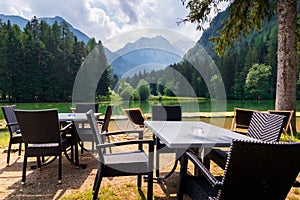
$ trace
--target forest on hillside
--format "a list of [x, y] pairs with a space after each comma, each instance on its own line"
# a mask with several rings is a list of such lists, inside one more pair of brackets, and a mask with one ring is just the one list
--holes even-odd
[[[34, 16], [22, 31], [18, 25], [12, 25], [10, 21], [4, 22], [0, 21], [0, 78], [0, 100], [10, 102], [33, 102], [37, 101], [46, 102], [64, 102], [72, 100], [72, 91], [75, 78], [78, 71], [85, 58], [92, 50], [96, 46], [104, 51], [101, 42], [96, 42], [93, 38], [89, 40], [87, 44], [78, 40], [70, 30], [68, 24], [64, 21], [59, 24], [56, 22], [51, 26], [44, 21], [40, 21]], [[101, 79], [105, 79], [98, 86], [96, 92], [96, 97], [101, 96], [105, 96], [109, 93], [111, 70], [108, 65], [106, 71]], [[101, 58], [106, 61], [105, 53]]]
[[[274, 16], [264, 23], [261, 30], [252, 32], [249, 36], [235, 41], [232, 48], [228, 49], [222, 57], [218, 57], [213, 50], [214, 45], [209, 38], [217, 35], [217, 31], [222, 27], [221, 21], [228, 17], [228, 9], [217, 15], [211, 23], [211, 27], [204, 31], [203, 35], [194, 47], [188, 51], [180, 62], [169, 65], [166, 69], [148, 72], [140, 72], [132, 77], [123, 78], [117, 82], [119, 77], [114, 76], [109, 64], [97, 87], [95, 97], [108, 96], [111, 90], [129, 99], [144, 100], [150, 95], [161, 96], [194, 96], [212, 98], [217, 98], [221, 91], [220, 83], [224, 84], [227, 99], [275, 99], [275, 94], [277, 71], [277, 16]], [[8, 22], [0, 22], [0, 76], [0, 100], [10, 102], [32, 102], [36, 101], [47, 102], [63, 102], [72, 100], [72, 91], [77, 72], [87, 56], [97, 46], [104, 52], [101, 41], [97, 42], [93, 38], [86, 44], [78, 40], [70, 30], [66, 22], [55, 23], [51, 26], [44, 21], [39, 21], [34, 17], [22, 31], [17, 25], [12, 25]], [[149, 84], [145, 90], [151, 92], [141, 98], [141, 94], [149, 92], [137, 92], [139, 87], [144, 84]], [[105, 54], [103, 53], [100, 59], [106, 62]], [[220, 74], [215, 73], [214, 65], [219, 70]], [[300, 91], [299, 89], [296, 97], [300, 100]], [[300, 90], [300, 80], [296, 84]], [[298, 63], [298, 74], [300, 68]]]
[[[182, 74], [191, 85], [197, 96], [210, 98], [212, 94], [210, 94], [208, 87], [212, 87], [216, 81], [223, 81], [225, 88], [227, 99], [235, 99], [239, 100], [248, 99], [254, 100], [265, 99], [275, 99], [277, 72], [277, 36], [278, 28], [276, 15], [269, 19], [264, 23], [259, 31], [252, 31], [251, 34], [234, 42], [231, 48], [226, 50], [224, 55], [220, 58], [213, 49], [214, 45], [210, 40], [210, 36], [217, 36], [217, 32], [222, 28], [222, 20], [226, 19], [229, 13], [229, 8], [223, 12], [219, 13], [213, 20], [209, 28], [205, 30], [196, 46], [189, 50], [182, 61], [178, 63], [174, 63], [164, 70], [160, 71], [153, 71], [149, 73], [139, 74], [131, 78], [124, 79], [135, 88], [138, 79], [144, 79], [149, 82], [156, 80], [158, 84], [162, 82], [166, 86], [164, 90], [160, 90], [158, 85], [151, 86], [151, 90], [153, 94], [159, 94], [163, 95], [171, 89], [175, 93], [184, 91], [169, 72], [173, 69]], [[220, 72], [222, 80], [218, 80], [220, 77], [211, 76], [209, 81], [205, 82], [204, 77], [206, 73], [199, 74], [197, 67], [205, 68], [209, 69], [211, 65], [200, 59], [192, 64], [189, 61], [194, 59], [202, 48], [209, 54]], [[297, 99], [300, 99], [300, 82], [299, 78], [300, 64], [298, 60], [297, 89]], [[300, 34], [300, 24], [298, 28]], [[300, 22], [298, 16], [298, 25]], [[298, 40], [300, 44], [300, 36]], [[298, 13], [300, 12], [298, 7]]]

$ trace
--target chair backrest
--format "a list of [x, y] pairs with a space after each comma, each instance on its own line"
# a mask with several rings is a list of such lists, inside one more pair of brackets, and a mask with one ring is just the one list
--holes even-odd
[[234, 140], [231, 146], [231, 150], [228, 157], [223, 179], [223, 186], [219, 194], [219, 200], [228, 199], [268, 199], [277, 200], [285, 199], [300, 170], [300, 143], [277, 143], [242, 141], [238, 141]]
[[273, 114], [282, 115], [286, 116], [285, 117], [283, 121], [283, 128], [285, 133], [287, 133], [289, 128], [292, 129], [289, 131], [293, 132], [291, 125], [291, 121], [293, 117], [294, 111], [295, 110], [268, 110], [268, 113]]
[[[101, 133], [100, 133], [98, 128], [96, 119], [95, 118], [93, 110], [89, 110], [86, 114], [88, 120], [90, 124], [91, 129], [95, 144], [96, 144], [96, 148], [98, 144], [104, 144], [104, 141], [102, 137], [101, 138]], [[102, 161], [104, 161], [103, 154], [105, 153], [105, 149], [104, 148], [98, 149], [100, 148], [97, 148], [99, 152], [98, 151], [99, 156], [99, 159]]]
[[8, 106], [2, 106], [2, 111], [4, 115], [5, 120], [7, 124], [15, 124], [17, 125], [12, 125], [8, 126], [9, 132], [12, 133], [13, 133], [19, 130], [20, 129], [18, 124], [17, 119], [15, 115], [15, 112], [14, 112], [17, 108], [17, 106], [15, 105], [10, 105]]
[[253, 113], [249, 127], [248, 132], [248, 136], [261, 140], [270, 142], [274, 142], [279, 141], [283, 126], [283, 121], [285, 117], [286, 116], [266, 113], [260, 112], [253, 112]]
[[235, 129], [238, 128], [248, 129], [252, 115], [255, 110], [240, 108], [234, 108], [234, 116], [231, 129], [233, 130], [237, 130]]
[[158, 105], [153, 105], [152, 108], [152, 120], [155, 121], [181, 121], [182, 119], [182, 115], [181, 106], [179, 105], [168, 105], [164, 106]]
[[143, 113], [141, 109], [139, 108], [133, 108], [129, 109], [125, 109], [123, 110], [127, 116], [129, 120], [130, 121], [135, 124], [139, 126], [144, 126], [144, 124], [145, 118]]
[[15, 110], [16, 117], [18, 121], [22, 135], [24, 143], [30, 144], [53, 143], [59, 143], [61, 146], [61, 139], [59, 125], [58, 113], [57, 109], [48, 109], [44, 110]]
[[77, 103], [76, 106], [75, 112], [78, 113], [85, 113], [91, 109], [92, 109], [94, 113], [98, 113], [98, 110], [99, 104], [95, 103]]
[[112, 112], [114, 105], [108, 105], [106, 109], [106, 111], [103, 122], [102, 128], [102, 132], [104, 131], [108, 131], [108, 128], [109, 124], [112, 114]]

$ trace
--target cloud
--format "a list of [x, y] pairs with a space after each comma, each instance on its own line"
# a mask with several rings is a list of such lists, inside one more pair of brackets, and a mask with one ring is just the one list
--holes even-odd
[[57, 0], [45, 0], [41, 1], [37, 0], [1, 0], [1, 4], [0, 13], [7, 14], [19, 15], [30, 20], [33, 16], [42, 17], [49, 17], [60, 16], [77, 28], [91, 37], [104, 41], [108, 39], [127, 32], [131, 32], [136, 29], [151, 28], [157, 28], [175, 31], [188, 37], [195, 41], [199, 39], [201, 34], [199, 31], [196, 31], [196, 25], [187, 23], [178, 25], [175, 23], [179, 18], [183, 18], [187, 15], [188, 11], [182, 4], [180, 0], [106, 0], [69, 0], [65, 1]]
[[137, 14], [132, 6], [132, 2], [130, 5], [129, 1], [119, 0], [120, 6], [120, 8], [125, 15], [129, 17], [129, 24], [134, 24], [138, 21], [137, 16]]

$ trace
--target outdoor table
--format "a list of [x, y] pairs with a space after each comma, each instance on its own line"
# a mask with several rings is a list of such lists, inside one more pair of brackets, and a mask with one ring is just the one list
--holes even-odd
[[[83, 168], [87, 167], [84, 165], [79, 165], [79, 155], [78, 151], [79, 136], [75, 126], [75, 122], [86, 122], [88, 121], [86, 115], [86, 113], [59, 113], [58, 115], [60, 124], [61, 123], [65, 123], [67, 122], [72, 123], [72, 129], [71, 133], [76, 145], [74, 145], [75, 147], [74, 155], [74, 159], [73, 161], [73, 156], [72, 154], [70, 159], [68, 156], [66, 156], [68, 160], [76, 166], [80, 166]], [[95, 117], [98, 117], [102, 114], [100, 113], [95, 113]]]
[[[202, 149], [204, 155], [203, 160], [205, 165], [209, 168], [209, 162], [205, 159], [205, 155], [209, 152], [212, 147], [229, 147], [233, 139], [250, 140], [257, 140], [255, 139], [214, 125], [203, 122], [197, 121], [144, 121], [145, 125], [152, 131], [155, 136], [160, 138], [160, 139], [167, 147], [176, 149], [181, 156], [188, 148], [193, 148]], [[168, 175], [169, 176], [174, 172], [175, 168], [174, 167]], [[178, 162], [179, 158], [175, 161]]]

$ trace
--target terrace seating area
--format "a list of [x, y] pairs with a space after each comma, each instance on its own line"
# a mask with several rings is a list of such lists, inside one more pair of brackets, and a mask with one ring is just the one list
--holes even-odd
[[[202, 173], [201, 170], [205, 171], [204, 177], [208, 177], [210, 183], [216, 183], [217, 187], [217, 192], [222, 195], [215, 195], [216, 199], [229, 199], [225, 196], [233, 194], [229, 192], [230, 188], [221, 185], [218, 178], [221, 176], [223, 180], [232, 180], [234, 173], [241, 174], [246, 173], [239, 170], [240, 164], [251, 167], [247, 161], [243, 161], [239, 158], [235, 159], [234, 155], [238, 155], [243, 158], [248, 157], [238, 152], [243, 152], [246, 147], [253, 150], [249, 151], [255, 161], [259, 160], [253, 156], [257, 154], [258, 149], [263, 149], [270, 144], [277, 143], [280, 133], [287, 134], [291, 134], [290, 130], [286, 131], [282, 129], [289, 127], [284, 120], [287, 117], [279, 116], [280, 122], [284, 125], [278, 125], [279, 129], [276, 137], [275, 142], [251, 142], [240, 144], [239, 142], [231, 144], [231, 150], [226, 152], [228, 156], [225, 157], [225, 165], [222, 167], [218, 166], [212, 159], [208, 168], [206, 164], [204, 157], [199, 157], [200, 154], [188, 150], [182, 157], [180, 164], [175, 166], [174, 171], [171, 175], [166, 178], [163, 182], [153, 179], [151, 174], [142, 172], [148, 176], [142, 176], [137, 179], [131, 172], [124, 177], [119, 173], [113, 174], [101, 175], [101, 170], [105, 168], [105, 163], [99, 162], [99, 157], [95, 156], [100, 151], [99, 138], [95, 138], [98, 136], [103, 139], [101, 134], [114, 136], [119, 131], [126, 133], [131, 131], [120, 130], [118, 122], [114, 120], [110, 120], [109, 129], [102, 131], [102, 126], [97, 123], [98, 116], [93, 122], [94, 113], [89, 112], [89, 120], [85, 121], [90, 129], [94, 144], [93, 151], [89, 144], [85, 145], [87, 151], [82, 152], [78, 154], [79, 164], [74, 161], [70, 163], [66, 156], [62, 156], [61, 161], [58, 163], [62, 170], [57, 170], [57, 159], [53, 164], [44, 166], [38, 170], [26, 166], [26, 183], [21, 191], [18, 189], [21, 182], [21, 176], [23, 168], [23, 158], [18, 158], [18, 152], [14, 153], [13, 148], [10, 160], [10, 164], [8, 167], [5, 162], [0, 161], [0, 179], [7, 180], [4, 185], [0, 187], [0, 191], [6, 191], [0, 194], [0, 199], [6, 199], [29, 196], [38, 198], [42, 197], [45, 199], [54, 199], [60, 197], [72, 195], [79, 192], [83, 196], [82, 191], [87, 191], [89, 197], [95, 199], [99, 196], [105, 199], [103, 192], [112, 191], [107, 194], [121, 197], [125, 196], [130, 199], [136, 199], [136, 194], [144, 198], [149, 199], [155, 198], [162, 199], [176, 199], [187, 198], [187, 194], [193, 199], [199, 199], [197, 192], [199, 185], [203, 189], [210, 187], [209, 184], [203, 185], [204, 180], [200, 179], [200, 184], [198, 184], [198, 173]], [[293, 159], [286, 161], [288, 167], [294, 168], [289, 170], [290, 174], [284, 174], [284, 170], [279, 169], [273, 173], [278, 174], [279, 181], [279, 174], [283, 173], [282, 178], [288, 178], [282, 182], [290, 182], [284, 185], [287, 187], [282, 187], [282, 197], [278, 194], [274, 195], [280, 199], [284, 199], [287, 195], [292, 198], [297, 198], [297, 188], [292, 187], [295, 180], [300, 181], [299, 170], [300, 172], [300, 162], [294, 157], [290, 155], [288, 156], [284, 155], [283, 146], [279, 142], [275, 149], [280, 149], [284, 158], [282, 162], [288, 157]], [[164, 131], [157, 132], [149, 126], [149, 122], [153, 120], [158, 122], [165, 121], [170, 121], [170, 124], [189, 124], [188, 120], [183, 118], [182, 122], [177, 120], [173, 122], [162, 118], [161, 113], [152, 118], [148, 118], [145, 120], [148, 132], [153, 130], [154, 138], [160, 138], [160, 142], [170, 149], [174, 148], [176, 152], [183, 152], [176, 150], [178, 147], [178, 143], [169, 143], [169, 140], [163, 137]], [[106, 144], [101, 145], [106, 148], [105, 153], [105, 157], [111, 153], [110, 147], [122, 145], [121, 143], [133, 143], [132, 138], [124, 137], [110, 137], [111, 140], [103, 140]], [[159, 162], [163, 162], [170, 155], [166, 154], [156, 157], [155, 148], [151, 149], [148, 147], [145, 149], [152, 150], [144, 155], [152, 155], [153, 169], [152, 173], [159, 167], [155, 166], [156, 161], [153, 158], [159, 158]], [[198, 135], [206, 132], [206, 130], [224, 130], [217, 127], [213, 127], [206, 129], [207, 124], [202, 122], [190, 130]], [[174, 162], [168, 166], [163, 168], [159, 168], [159, 174], [167, 174], [173, 170]], [[295, 151], [300, 151], [299, 145], [295, 145], [290, 142], [284, 142], [285, 146], [293, 147], [288, 149], [296, 149], [289, 153], [294, 155]], [[260, 166], [271, 163], [272, 157], [270, 153], [265, 157], [270, 159], [263, 159], [264, 163], [261, 163]], [[28, 159], [28, 166], [37, 164], [36, 156]], [[35, 189], [36, 182], [42, 188], [47, 188], [46, 192], [38, 188], [36, 189], [39, 193], [31, 194]], [[248, 128], [244, 133], [252, 134], [254, 131], [250, 121]], [[184, 128], [174, 128], [175, 134], [180, 135], [181, 130], [186, 130], [189, 125]], [[280, 193], [280, 189], [276, 188], [279, 183], [268, 183], [269, 186], [276, 189]], [[59, 172], [59, 178], [62, 182], [58, 188], [56, 184], [57, 182], [57, 171]], [[219, 141], [215, 144], [225, 145], [229, 144], [226, 140]], [[139, 130], [135, 130], [131, 132], [143, 132], [144, 126]], [[270, 149], [263, 152], [274, 152], [278, 150]], [[247, 183], [246, 188], [251, 189], [251, 183]], [[256, 115], [257, 111], [253, 111], [251, 118]], [[249, 161], [253, 166], [258, 165], [253, 161]], [[225, 135], [230, 134], [231, 130], [226, 130]], [[245, 180], [250, 180], [252, 176], [246, 176]], [[235, 192], [234, 195], [228, 197], [230, 198], [240, 194]], [[248, 138], [246, 134], [241, 134], [243, 138]], [[1, 156], [6, 157], [7, 153], [1, 153]], [[263, 112], [264, 117], [269, 112]], [[116, 148], [121, 152], [121, 146]], [[267, 176], [271, 176], [271, 170], [267, 170], [270, 174]], [[247, 200], [247, 195], [242, 197]], [[247, 167], [242, 167], [245, 171]], [[226, 195], [222, 197], [224, 191]], [[169, 127], [168, 122], [165, 126]], [[17, 173], [19, 176], [12, 175]], [[52, 175], [47, 179], [46, 176]], [[149, 138], [145, 140], [150, 142]], [[84, 162], [84, 168], [81, 167]], [[73, 176], [76, 171], [76, 177]], [[186, 187], [192, 190], [186, 190]], [[256, 139], [261, 140], [258, 136]], [[130, 194], [126, 193], [127, 189]], [[181, 127], [177, 125], [173, 127]], [[235, 169], [232, 172], [231, 168]], [[150, 185], [150, 193], [149, 190], [149, 183]], [[223, 187], [226, 188], [223, 192]], [[193, 149], [195, 145], [193, 142]], [[24, 175], [23, 182], [25, 182]], [[154, 143], [156, 139], [152, 141]], [[109, 164], [107, 166], [113, 166]], [[213, 194], [217, 193], [214, 191]], [[208, 196], [212, 194], [211, 192]]]

